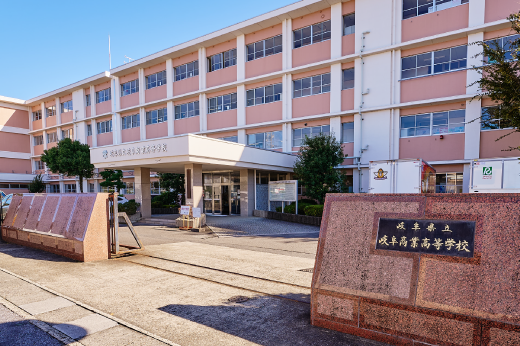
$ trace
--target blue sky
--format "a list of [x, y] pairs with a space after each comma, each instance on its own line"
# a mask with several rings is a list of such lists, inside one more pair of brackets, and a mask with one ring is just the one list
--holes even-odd
[[70, 84], [109, 69], [108, 50], [108, 34], [111, 38], [112, 68], [123, 64], [125, 55], [137, 59], [203, 35], [295, 2], [294, 0], [263, 0], [259, 2], [242, 0], [212, 1], [159, 1], [155, 0], [139, 1], [133, 0], [119, 1], [59, 1], [55, 0], [45, 1], [37, 0], [29, 1], [20, 0], [16, 1], [3, 1], [2, 6], [2, 19], [0, 23], [0, 95], [22, 99], [28, 99]]

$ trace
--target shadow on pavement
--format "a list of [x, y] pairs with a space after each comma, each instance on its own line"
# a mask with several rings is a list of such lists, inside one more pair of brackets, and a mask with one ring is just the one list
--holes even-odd
[[[343, 345], [384, 345], [379, 343], [334, 331], [312, 326], [310, 322], [310, 305], [267, 296], [255, 296], [242, 303], [236, 303], [225, 301], [220, 305], [208, 306], [172, 304], [159, 308], [159, 310], [249, 341], [260, 345], [269, 346], [294, 345], [318, 345], [322, 346]], [[300, 299], [308, 299], [308, 295], [301, 295]]]
[[[48, 334], [44, 331], [34, 325], [27, 320], [20, 320], [4, 323], [0, 323], [0, 346], [62, 346], [63, 343]], [[75, 335], [79, 336], [74, 340], [81, 340], [87, 333], [87, 331], [81, 327], [65, 324], [61, 324], [60, 327], [62, 326], [74, 331]]]
[[68, 258], [47, 252], [43, 250], [35, 249], [19, 245], [11, 244], [1, 241], [0, 242], [0, 253], [13, 257], [18, 258], [37, 260], [41, 261], [64, 262], [75, 263], [79, 263], [79, 262]]

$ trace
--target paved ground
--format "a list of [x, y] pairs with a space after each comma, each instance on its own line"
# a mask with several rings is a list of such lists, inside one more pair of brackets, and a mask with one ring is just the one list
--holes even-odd
[[306, 225], [270, 219], [255, 217], [221, 216], [223, 217], [211, 216], [207, 218], [207, 223], [213, 231], [220, 236], [248, 236], [271, 235], [293, 234], [308, 233], [314, 233], [316, 237], [318, 237], [320, 228], [316, 226]]
[[[136, 226], [136, 230], [146, 248], [130, 256], [91, 263], [79, 263], [36, 250], [0, 243], [0, 298], [11, 311], [0, 310], [0, 327], [17, 333], [9, 323], [24, 323], [20, 317], [40, 323], [58, 336], [78, 340], [78, 345], [269, 345], [382, 345], [371, 341], [324, 329], [311, 326], [309, 322], [309, 299], [312, 274], [301, 270], [313, 268], [318, 233], [276, 233], [266, 236], [247, 236], [233, 237], [182, 231], [166, 226]], [[30, 345], [55, 345], [56, 336], [39, 343], [30, 342], [31, 338], [44, 339], [41, 329], [19, 324], [28, 335], [20, 338]], [[122, 228], [121, 242], [131, 243], [131, 235]], [[0, 329], [0, 344], [2, 335], [8, 335]], [[272, 229], [285, 229], [282, 224]], [[246, 297], [237, 302], [234, 297]], [[12, 311], [20, 313], [17, 318]]]

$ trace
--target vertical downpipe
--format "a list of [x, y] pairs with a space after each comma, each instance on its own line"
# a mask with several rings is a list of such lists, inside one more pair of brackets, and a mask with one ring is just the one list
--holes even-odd
[[361, 159], [363, 152], [363, 144], [362, 140], [363, 138], [362, 134], [363, 128], [363, 116], [362, 114], [364, 102], [364, 93], [365, 95], [364, 86], [364, 63], [363, 54], [365, 47], [365, 40], [366, 34], [371, 33], [368, 31], [362, 32], [362, 39], [360, 52], [361, 68], [360, 74], [361, 82], [361, 93], [359, 110], [360, 120], [360, 149], [358, 163], [358, 173], [359, 187], [358, 191], [361, 192], [362, 190], [362, 182], [361, 163]]

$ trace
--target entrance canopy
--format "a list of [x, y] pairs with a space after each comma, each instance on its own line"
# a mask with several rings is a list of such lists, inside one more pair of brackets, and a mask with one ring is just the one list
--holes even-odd
[[201, 164], [203, 171], [208, 171], [248, 169], [254, 169], [283, 172], [292, 172], [296, 156], [291, 154], [268, 150], [249, 147], [245, 145], [192, 134], [187, 134], [180, 136], [120, 144], [95, 148], [91, 148], [91, 161], [96, 168], [130, 170], [140, 167], [146, 167], [156, 172], [183, 173], [187, 164]]

